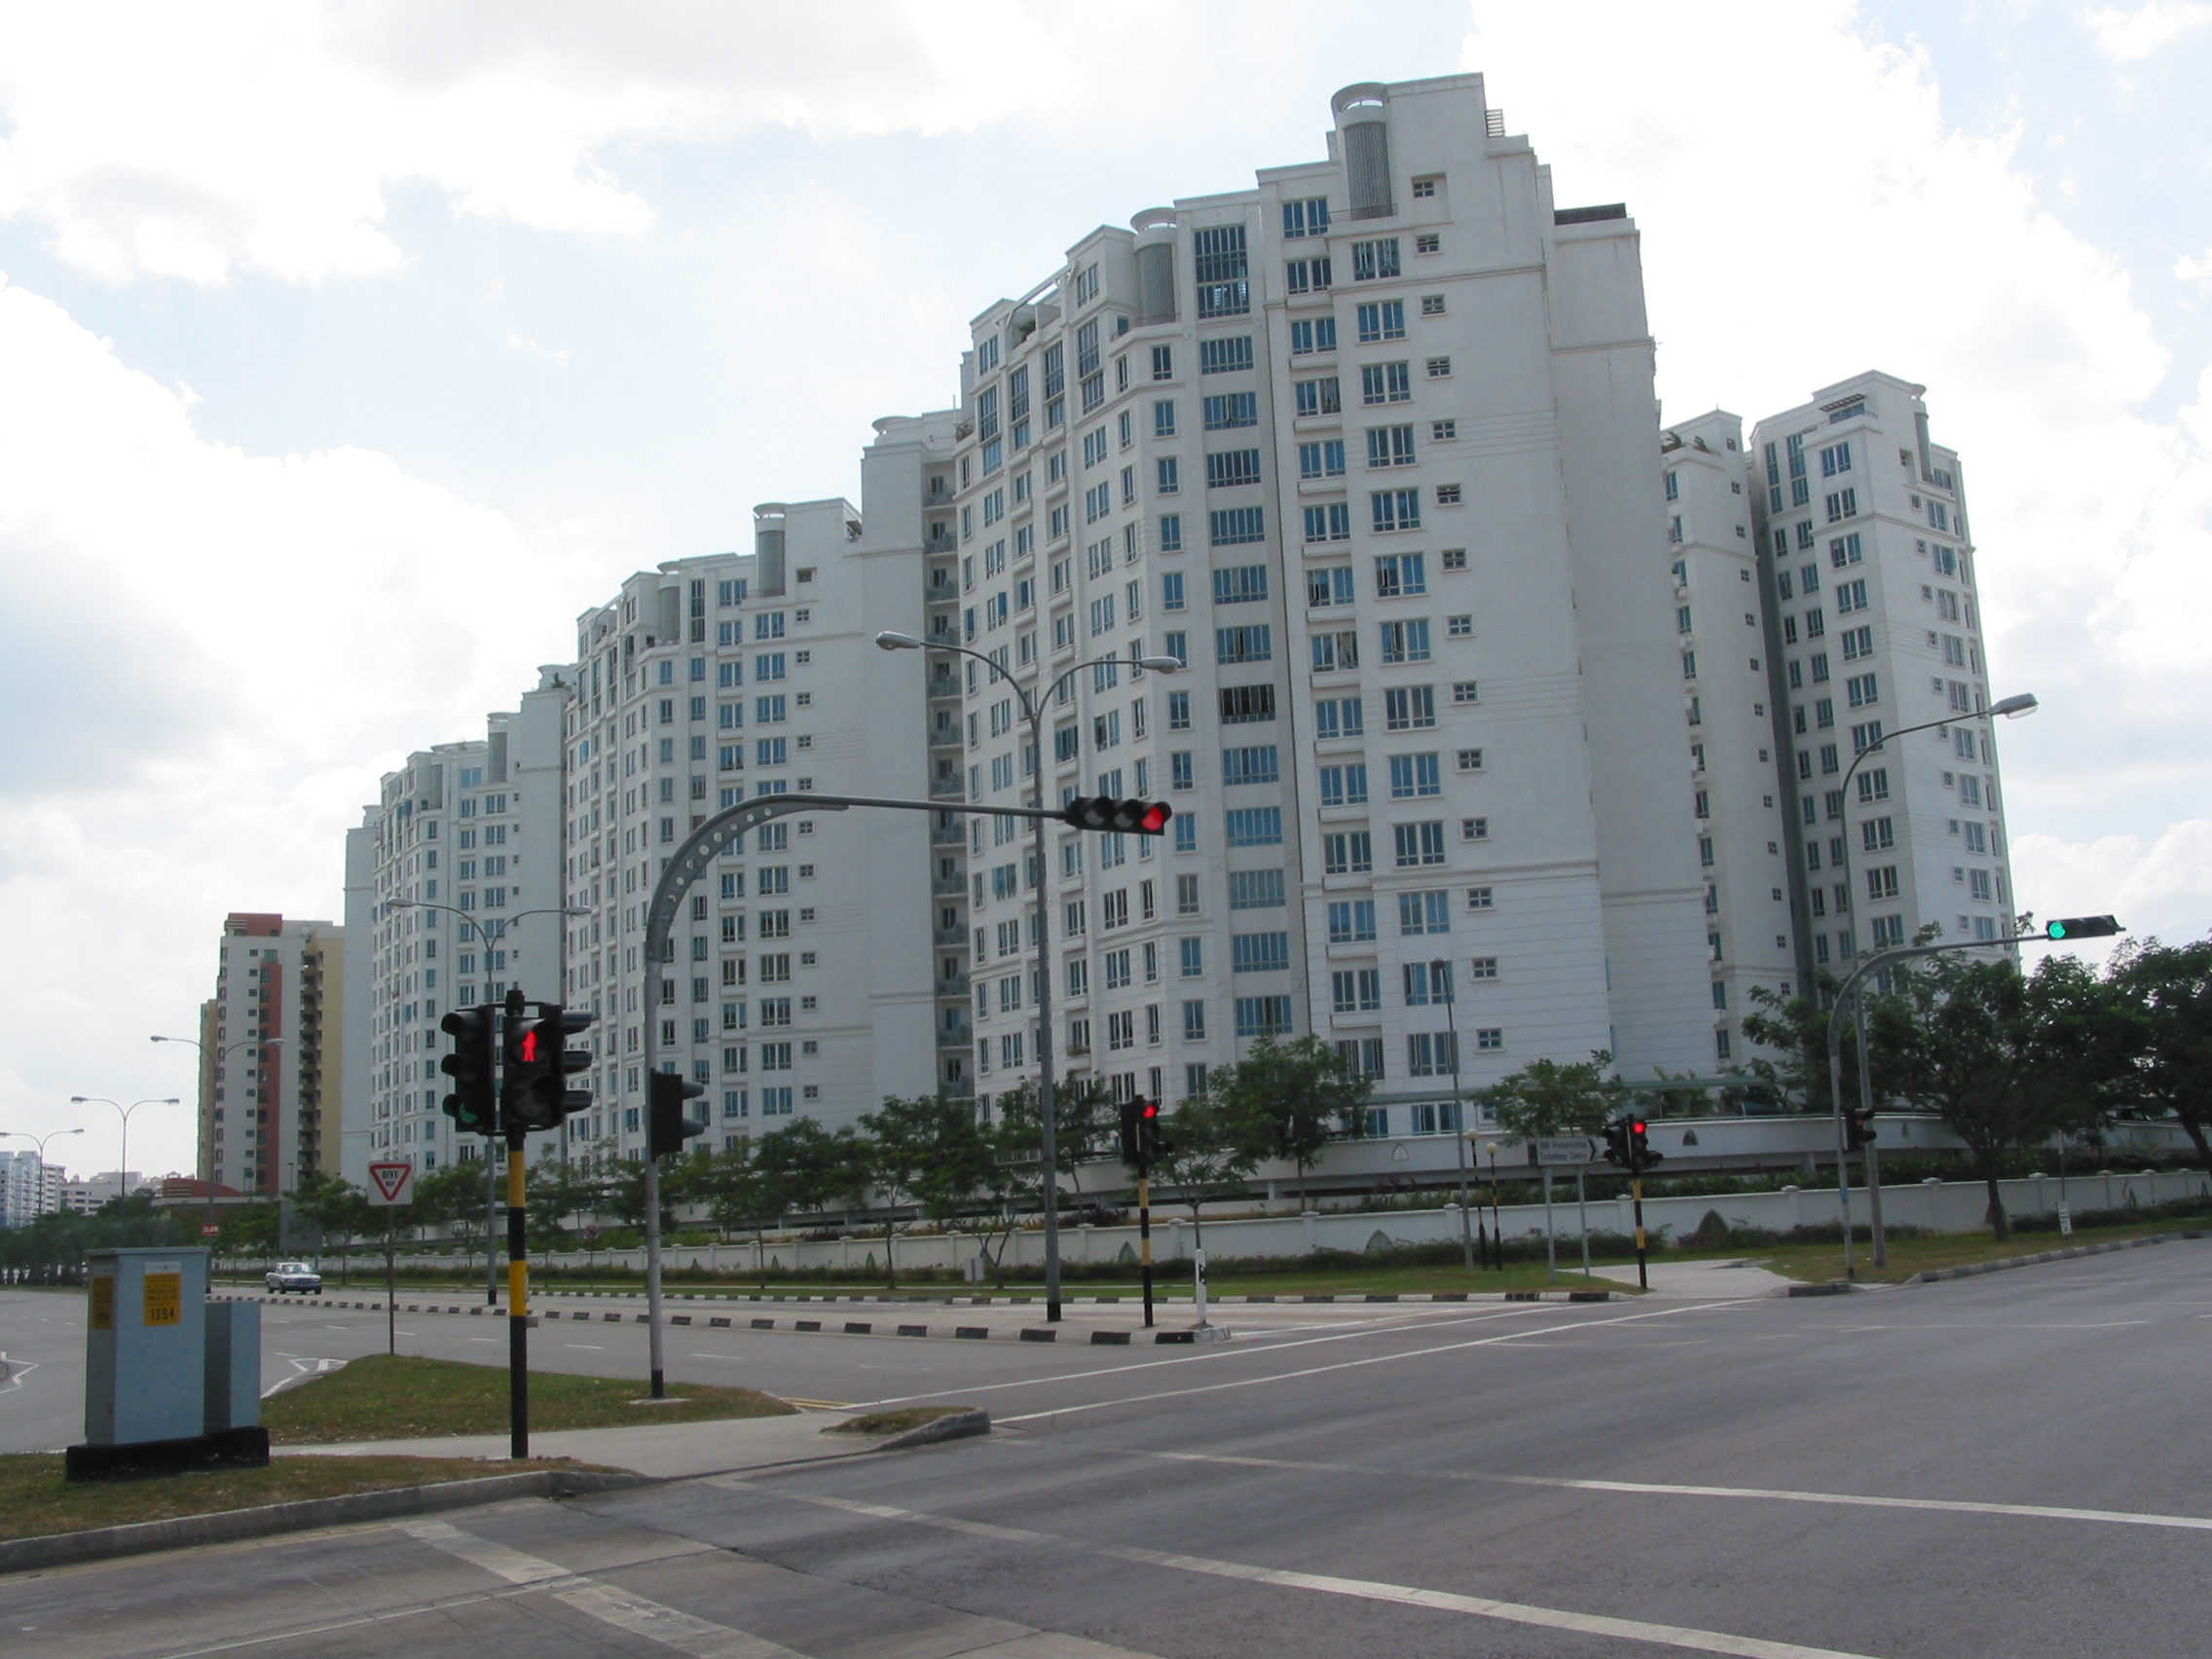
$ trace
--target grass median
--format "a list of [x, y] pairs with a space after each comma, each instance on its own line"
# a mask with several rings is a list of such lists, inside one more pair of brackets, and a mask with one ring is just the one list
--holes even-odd
[[[263, 1419], [275, 1444], [291, 1446], [503, 1433], [508, 1429], [508, 1373], [498, 1367], [409, 1356], [370, 1355], [275, 1395], [264, 1403]], [[643, 1400], [643, 1384], [635, 1381], [533, 1371], [530, 1375], [530, 1422], [533, 1432], [793, 1415], [794, 1406], [750, 1388], [685, 1384], [669, 1401]]]
[[59, 1454], [0, 1455], [0, 1541], [461, 1480], [510, 1472], [507, 1466], [478, 1459], [411, 1456], [294, 1457], [276, 1459], [265, 1468], [203, 1471], [124, 1482], [65, 1482]]
[[[1853, 1251], [1859, 1282], [1900, 1283], [1923, 1272], [2006, 1260], [2079, 1247], [2198, 1229], [2199, 1223], [2165, 1219], [2135, 1225], [2080, 1229], [2070, 1236], [2045, 1231], [2018, 1234], [2001, 1243], [1989, 1233], [1891, 1237], [1888, 1244], [1888, 1267], [1875, 1269], [1870, 1235], [1862, 1227]], [[1844, 1257], [1840, 1239], [1835, 1242], [1754, 1246], [1714, 1252], [1670, 1251], [1670, 1260], [1746, 1259], [1780, 1275], [1807, 1282], [1825, 1282], [1844, 1278]]]

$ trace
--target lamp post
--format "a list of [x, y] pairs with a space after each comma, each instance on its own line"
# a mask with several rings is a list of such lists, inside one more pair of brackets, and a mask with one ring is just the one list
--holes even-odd
[[[2040, 705], [2037, 696], [2023, 692], [1960, 718], [1927, 721], [1882, 735], [1854, 756], [1839, 786], [1843, 884], [1856, 915], [1858, 897], [1851, 893], [1849, 824], [1850, 783], [1860, 766], [1892, 739], [1974, 719], [2014, 719], [2033, 713]], [[1829, 1080], [1837, 1138], [1839, 1200], [1842, 1209], [1847, 1278], [1855, 1275], [1848, 1193], [1849, 1139], [1843, 1108], [1840, 1045], [1831, 1039], [1829, 1046]], [[1845, 987], [1854, 993], [1853, 1015], [1859, 1052], [1859, 1087], [1862, 1116], [1870, 1117], [1873, 1102], [1862, 997], [1857, 988], [1864, 974], [1863, 965], [1852, 973]], [[1876, 1268], [1887, 1267], [1886, 1234], [1882, 1218], [1878, 1157], [1870, 1138], [1864, 1149], [1870, 1219]], [[1865, 960], [1859, 947], [1859, 929], [1852, 927], [1854, 955]], [[1976, 940], [1966, 945], [2005, 942]]]
[[151, 1097], [135, 1101], [127, 1107], [118, 1101], [104, 1097], [71, 1096], [72, 1103], [102, 1103], [115, 1106], [122, 1118], [121, 1144], [119, 1150], [119, 1187], [123, 1189], [120, 1196], [127, 1198], [129, 1195], [128, 1180], [128, 1126], [130, 1115], [139, 1107], [148, 1104], [180, 1104], [180, 1097]]
[[[464, 924], [474, 930], [487, 948], [503, 940], [512, 923], [535, 914], [559, 914], [565, 917], [590, 914], [585, 907], [569, 905], [522, 910], [500, 918], [498, 931], [489, 935], [473, 913], [442, 903], [415, 900], [387, 900], [388, 907], [407, 907], [448, 911], [461, 918]], [[486, 1133], [487, 1258], [487, 1306], [496, 1306], [498, 1299], [496, 1258], [498, 1218], [498, 1161], [492, 1151], [498, 1140], [494, 1133]], [[565, 995], [566, 929], [562, 932], [558, 994]], [[488, 974], [491, 966], [488, 960], [485, 967]]]
[[[1060, 1272], [1056, 1183], [1056, 1123], [1053, 1100], [1051, 995], [1046, 823], [1041, 817], [1032, 820], [1037, 866], [1036, 925], [1039, 1092], [1048, 1322], [1061, 1319]], [[987, 654], [943, 639], [928, 641], [889, 629], [875, 635], [875, 644], [884, 650], [926, 649], [963, 655], [984, 664], [994, 676], [1008, 683], [1019, 700], [1035, 762], [1035, 807], [1043, 812], [1046, 769], [1043, 758], [1042, 723], [1049, 702], [1072, 677], [1087, 668], [1127, 665], [1139, 672], [1148, 669], [1167, 675], [1183, 670], [1181, 659], [1163, 655], [1091, 659], [1068, 667], [1035, 695]]]
[[33, 1138], [37, 1148], [37, 1192], [33, 1198], [32, 1217], [41, 1214], [44, 1196], [44, 1147], [49, 1140], [64, 1135], [84, 1134], [82, 1125], [69, 1128], [51, 1131], [44, 1135], [36, 1135], [26, 1131], [0, 1131], [0, 1138]]
[[[259, 1050], [276, 1047], [282, 1043], [283, 1038], [262, 1039], [255, 1037], [217, 1047], [213, 1051], [210, 1064], [219, 1068], [227, 1054], [241, 1049]], [[210, 1063], [208, 1045], [200, 1040], [153, 1034], [148, 1041], [155, 1043], [180, 1043], [199, 1049], [203, 1063]], [[210, 1157], [210, 1185], [213, 1181], [212, 1161]]]

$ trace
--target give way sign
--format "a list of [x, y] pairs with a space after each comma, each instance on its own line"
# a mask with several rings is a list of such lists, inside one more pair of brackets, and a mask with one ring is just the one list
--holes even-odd
[[405, 1203], [414, 1171], [414, 1165], [403, 1161], [381, 1161], [368, 1164], [369, 1190], [366, 1196], [371, 1205], [389, 1206]]

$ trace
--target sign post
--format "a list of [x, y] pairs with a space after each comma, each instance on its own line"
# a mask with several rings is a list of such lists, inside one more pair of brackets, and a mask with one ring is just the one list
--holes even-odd
[[373, 1162], [368, 1165], [369, 1186], [366, 1195], [366, 1201], [373, 1206], [386, 1208], [385, 1248], [387, 1275], [387, 1354], [395, 1354], [395, 1315], [394, 1217], [390, 1210], [409, 1201], [414, 1166], [408, 1162], [392, 1161]]
[[[1530, 1143], [1535, 1161], [1543, 1170], [1546, 1214], [1547, 1261], [1550, 1277], [1556, 1281], [1556, 1237], [1553, 1225], [1552, 1191], [1553, 1172], [1556, 1167], [1572, 1166], [1577, 1170], [1579, 1203], [1581, 1188], [1581, 1166], [1587, 1164], [1593, 1154], [1593, 1144], [1589, 1136], [1546, 1136], [1532, 1138]], [[1586, 1209], [1584, 1215], [1584, 1257], [1587, 1272]]]

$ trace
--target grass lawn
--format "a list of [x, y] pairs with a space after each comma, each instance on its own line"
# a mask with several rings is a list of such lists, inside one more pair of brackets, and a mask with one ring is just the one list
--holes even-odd
[[[1870, 1240], [1857, 1241], [1853, 1250], [1860, 1281], [1898, 1283], [1925, 1271], [1969, 1265], [2165, 1233], [2197, 1230], [2194, 1222], [2169, 1218], [2137, 1226], [2080, 1229], [2070, 1237], [2049, 1231], [2016, 1235], [2001, 1245], [1989, 1232], [1892, 1239], [1888, 1247], [1889, 1267], [1875, 1270]], [[1667, 1260], [1747, 1259], [1781, 1275], [1808, 1282], [1824, 1282], [1844, 1277], [1843, 1249], [1838, 1244], [1771, 1246], [1716, 1252], [1669, 1251]]]
[[63, 1480], [63, 1459], [58, 1454], [0, 1455], [0, 1539], [11, 1539], [211, 1513], [307, 1499], [510, 1473], [508, 1466], [476, 1459], [393, 1456], [279, 1458], [265, 1468], [187, 1473], [137, 1481], [68, 1483]]
[[[508, 1376], [504, 1368], [408, 1356], [370, 1355], [269, 1398], [262, 1410], [273, 1443], [297, 1445], [505, 1432], [508, 1427]], [[748, 1388], [683, 1385], [680, 1399], [638, 1405], [645, 1385], [635, 1381], [535, 1372], [530, 1373], [530, 1424], [534, 1431], [792, 1415], [796, 1409], [774, 1397]]]

